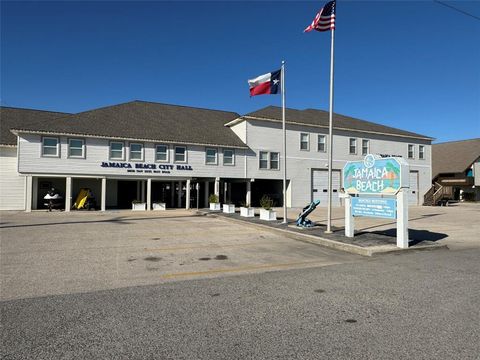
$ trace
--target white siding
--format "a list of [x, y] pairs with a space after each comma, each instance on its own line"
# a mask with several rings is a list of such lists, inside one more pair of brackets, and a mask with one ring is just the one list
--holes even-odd
[[247, 122], [245, 121], [243, 121], [233, 126], [231, 126], [232, 131], [245, 143], [247, 143], [247, 131], [246, 133], [247, 126]]
[[[418, 171], [418, 195], [419, 203], [423, 203], [423, 195], [431, 187], [431, 147], [429, 141], [408, 139], [393, 136], [342, 131], [335, 131], [333, 143], [333, 170], [342, 170], [347, 161], [361, 160], [365, 157], [361, 153], [361, 139], [369, 139], [370, 153], [379, 154], [400, 155], [410, 163], [410, 170]], [[317, 152], [317, 134], [328, 134], [328, 129], [305, 126], [287, 125], [287, 178], [291, 180], [292, 202], [293, 207], [303, 207], [311, 201], [312, 178], [312, 169], [326, 169], [328, 160], [327, 152]], [[280, 171], [268, 170], [260, 170], [258, 164], [258, 151], [273, 151], [282, 153], [282, 131], [281, 124], [254, 120], [249, 120], [247, 124], [247, 145], [252, 149], [252, 155], [247, 158], [247, 177], [262, 179], [282, 179], [283, 158], [280, 162]], [[416, 153], [420, 144], [425, 145], [425, 159], [407, 159], [408, 144], [414, 144]], [[300, 133], [310, 133], [310, 143], [309, 150], [300, 150]], [[357, 155], [349, 155], [349, 138], [357, 138]], [[330, 146], [327, 135], [327, 149]]]
[[0, 147], [0, 210], [25, 210], [25, 176], [20, 176], [17, 172], [17, 147]]
[[[19, 139], [20, 152], [19, 165], [19, 172], [25, 174], [55, 174], [64, 175], [103, 176], [121, 178], [125, 177], [136, 178], [182, 178], [199, 177], [244, 178], [245, 150], [241, 149], [235, 149], [235, 166], [223, 165], [223, 148], [218, 146], [218, 165], [205, 165], [205, 146], [187, 145], [187, 162], [178, 165], [190, 165], [194, 171], [172, 169], [169, 174], [140, 172], [130, 173], [126, 169], [101, 167], [101, 162], [109, 162], [109, 141], [105, 139], [91, 138], [86, 138], [86, 159], [73, 159], [67, 157], [67, 137], [60, 137], [60, 158], [41, 157], [41, 135], [24, 134]], [[125, 140], [125, 148], [126, 157], [124, 161], [112, 160], [110, 162], [127, 162], [133, 165], [136, 163], [177, 165], [174, 161], [174, 145], [169, 145], [169, 163], [155, 162], [155, 143], [144, 143], [144, 162], [129, 161], [129, 144]]]

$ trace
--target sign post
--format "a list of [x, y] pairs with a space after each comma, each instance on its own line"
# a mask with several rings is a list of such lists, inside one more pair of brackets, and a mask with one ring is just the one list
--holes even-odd
[[343, 181], [345, 192], [345, 236], [354, 238], [354, 217], [360, 216], [391, 219], [397, 219], [397, 246], [401, 248], [408, 248], [408, 209], [409, 165], [403, 158], [388, 157], [384, 158], [369, 154], [361, 161], [347, 162], [343, 170]]

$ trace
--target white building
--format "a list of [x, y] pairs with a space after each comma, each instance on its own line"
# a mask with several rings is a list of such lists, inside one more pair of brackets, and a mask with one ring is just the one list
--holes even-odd
[[[270, 107], [242, 116], [236, 113], [138, 101], [126, 103], [75, 114], [67, 114], [1, 107], [1, 180], [0, 209], [30, 210], [43, 208], [43, 197], [50, 187], [54, 187], [65, 196], [65, 208], [69, 210], [81, 188], [90, 188], [95, 195], [100, 209], [117, 208], [130, 208], [133, 200], [145, 201], [150, 209], [152, 202], [165, 202], [169, 207], [203, 207], [207, 205], [209, 194], [217, 193], [221, 202], [241, 203], [246, 201], [257, 207], [260, 196], [266, 194], [273, 198], [278, 206], [282, 206], [282, 147], [281, 108]], [[366, 153], [405, 157], [410, 164], [410, 204], [422, 204], [424, 194], [431, 186], [431, 138], [422, 135], [340, 115], [334, 115], [334, 201], [336, 206], [341, 205], [337, 194], [341, 186], [341, 170], [346, 161], [362, 159]], [[303, 207], [313, 199], [321, 199], [321, 206], [326, 206], [328, 112], [310, 109], [301, 110], [287, 109], [287, 206]], [[199, 197], [196, 189], [199, 184]]]

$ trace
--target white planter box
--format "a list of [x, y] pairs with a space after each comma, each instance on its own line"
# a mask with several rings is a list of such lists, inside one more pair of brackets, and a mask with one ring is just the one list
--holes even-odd
[[231, 204], [223, 204], [223, 212], [229, 214], [234, 214], [235, 212], [235, 205]]
[[132, 210], [135, 211], [145, 211], [146, 209], [146, 203], [132, 203]]
[[260, 209], [260, 219], [263, 220], [269, 221], [273, 221], [277, 219], [276, 215], [276, 211], [270, 210]]
[[219, 211], [221, 210], [220, 203], [209, 203], [210, 205], [210, 210], [215, 211]]
[[153, 210], [166, 210], [166, 203], [158, 203], [154, 202], [153, 205]]
[[245, 217], [254, 217], [254, 208], [240, 207], [240, 216]]

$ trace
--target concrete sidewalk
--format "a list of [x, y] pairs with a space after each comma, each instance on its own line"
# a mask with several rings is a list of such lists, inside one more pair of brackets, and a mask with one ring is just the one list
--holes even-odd
[[[327, 208], [318, 208], [308, 217], [318, 225], [311, 229], [300, 229], [295, 226], [295, 219], [302, 209], [298, 208], [288, 209], [288, 227], [281, 223], [283, 219], [283, 208], [276, 208], [278, 221], [270, 222], [263, 221], [258, 218], [243, 218], [237, 214], [229, 215], [218, 212], [211, 212], [205, 209], [199, 212], [203, 214], [214, 215], [236, 221], [245, 222], [255, 226], [282, 232], [289, 237], [365, 256], [369, 256], [405, 250], [396, 247], [396, 222], [391, 220], [360, 217], [355, 218], [355, 238], [348, 238], [344, 236], [344, 208], [333, 208], [332, 221], [333, 234], [325, 234], [327, 212]], [[409, 208], [409, 232], [410, 246], [408, 250], [428, 250], [447, 247], [456, 250], [474, 248], [480, 248], [480, 204], [470, 203], [460, 203], [447, 207], [431, 207], [415, 206]]]

